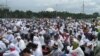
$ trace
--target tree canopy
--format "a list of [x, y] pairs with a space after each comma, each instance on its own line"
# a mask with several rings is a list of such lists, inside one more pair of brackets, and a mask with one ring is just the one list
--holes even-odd
[[100, 13], [96, 12], [92, 14], [90, 14], [76, 13], [71, 13], [64, 11], [65, 12], [60, 12], [56, 11], [52, 12], [44, 11], [38, 12], [26, 11], [26, 12], [18, 10], [12, 11], [8, 9], [0, 9], [0, 18], [6, 18], [4, 17], [9, 18], [30, 18], [34, 17], [41, 18], [56, 18], [58, 16], [62, 18], [64, 18], [71, 17], [76, 19], [89, 18], [95, 18], [99, 16], [99, 14]]

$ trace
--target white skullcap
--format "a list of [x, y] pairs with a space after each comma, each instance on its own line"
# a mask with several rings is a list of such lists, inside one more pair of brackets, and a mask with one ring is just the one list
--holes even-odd
[[15, 46], [12, 42], [9, 46], [9, 48], [15, 48]]
[[16, 37], [19, 39], [21, 39], [21, 37], [19, 36]]
[[74, 37], [73, 41], [79, 44], [79, 41], [75, 38]]
[[6, 32], [11, 33], [12, 33], [12, 30], [9, 30]]

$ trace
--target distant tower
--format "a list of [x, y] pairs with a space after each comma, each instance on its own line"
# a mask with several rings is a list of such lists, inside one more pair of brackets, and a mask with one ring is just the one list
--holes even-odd
[[85, 12], [85, 7], [84, 0], [83, 0], [82, 11], [83, 15]]

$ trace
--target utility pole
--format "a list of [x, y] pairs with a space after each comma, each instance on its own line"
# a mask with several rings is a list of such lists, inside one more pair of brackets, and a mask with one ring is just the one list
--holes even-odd
[[82, 11], [83, 15], [85, 12], [85, 7], [84, 0], [83, 0]]
[[84, 16], [85, 12], [85, 5], [84, 0], [82, 0], [82, 11], [83, 17], [81, 17], [85, 19], [85, 14]]
[[7, 7], [7, 0], [6, 1], [6, 9]]
[[[7, 0], [6, 1], [5, 9], [7, 9]], [[7, 18], [7, 10], [5, 13], [5, 17]]]
[[55, 10], [56, 14], [56, 19], [57, 17], [57, 3], [56, 6], [56, 12]]

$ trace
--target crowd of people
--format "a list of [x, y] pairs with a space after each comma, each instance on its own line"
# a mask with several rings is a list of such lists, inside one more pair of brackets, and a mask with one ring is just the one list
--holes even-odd
[[99, 20], [82, 20], [68, 19], [70, 20], [64, 19], [49, 19], [45, 18], [47, 19], [1, 19], [0, 22], [0, 56], [95, 56], [95, 51], [94, 53], [95, 48], [98, 44], [99, 39], [100, 35], [100, 29]]

